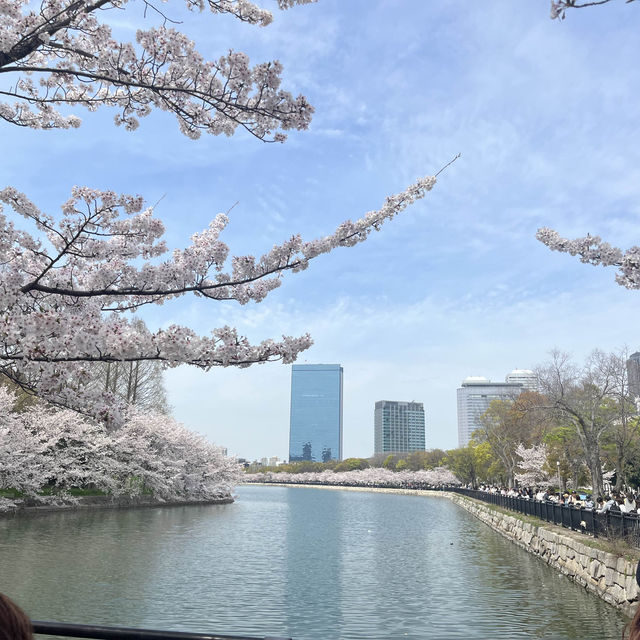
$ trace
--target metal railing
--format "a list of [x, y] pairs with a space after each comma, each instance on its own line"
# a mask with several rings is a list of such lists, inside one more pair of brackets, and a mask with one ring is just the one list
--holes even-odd
[[72, 638], [79, 638], [103, 640], [291, 640], [291, 638], [268, 636], [255, 637], [245, 636], [170, 631], [94, 625], [73, 624], [43, 621], [32, 621], [33, 633]]
[[603, 513], [598, 513], [594, 510], [581, 507], [574, 507], [547, 501], [543, 502], [524, 498], [507, 496], [476, 490], [457, 488], [448, 488], [449, 491], [477, 499], [525, 515], [536, 517], [544, 521], [585, 534], [591, 535], [595, 538], [600, 537], [612, 539], [623, 539], [634, 546], [640, 548], [640, 519], [636, 513], [624, 513], [620, 511], [607, 511]]

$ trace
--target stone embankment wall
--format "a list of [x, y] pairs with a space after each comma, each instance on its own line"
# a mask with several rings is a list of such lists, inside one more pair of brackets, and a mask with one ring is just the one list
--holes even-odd
[[631, 617], [635, 612], [640, 596], [640, 590], [636, 582], [636, 562], [599, 549], [584, 542], [585, 538], [581, 534], [550, 525], [538, 526], [503, 513], [480, 502], [454, 493], [445, 493], [449, 498], [500, 533], [528, 551], [541, 558], [557, 570], [579, 584], [583, 586]]
[[208, 500], [162, 501], [147, 496], [114, 498], [107, 496], [86, 496], [78, 498], [73, 504], [43, 505], [27, 505], [5, 511], [0, 511], [0, 517], [33, 516], [65, 511], [72, 511], [90, 509], [119, 509], [153, 507], [166, 507], [200, 505], [229, 504], [235, 502], [232, 496]]

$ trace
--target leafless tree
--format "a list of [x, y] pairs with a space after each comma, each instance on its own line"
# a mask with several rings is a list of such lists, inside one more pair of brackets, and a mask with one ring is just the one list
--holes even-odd
[[537, 370], [541, 386], [541, 390], [547, 399], [546, 409], [552, 413], [557, 413], [556, 418], [573, 426], [582, 447], [591, 478], [594, 496], [600, 496], [603, 492], [601, 445], [605, 434], [613, 428], [619, 417], [619, 412], [616, 406], [616, 398], [620, 390], [619, 372], [611, 355], [598, 350], [591, 354], [582, 368], [574, 364], [568, 354], [556, 350], [552, 352], [552, 360]]

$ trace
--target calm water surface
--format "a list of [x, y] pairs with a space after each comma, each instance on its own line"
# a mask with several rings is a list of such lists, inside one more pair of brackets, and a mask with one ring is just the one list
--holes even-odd
[[32, 518], [0, 519], [0, 589], [14, 598], [36, 619], [238, 634], [290, 636], [297, 640], [478, 638], [619, 639], [626, 620], [613, 609], [511, 543], [446, 499], [321, 489], [240, 486], [235, 505], [64, 513]]

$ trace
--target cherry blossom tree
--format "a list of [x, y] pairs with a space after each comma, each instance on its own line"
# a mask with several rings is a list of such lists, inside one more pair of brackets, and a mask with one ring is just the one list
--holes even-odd
[[518, 464], [518, 470], [514, 476], [520, 486], [529, 487], [539, 486], [540, 484], [549, 480], [548, 473], [544, 470], [547, 463], [547, 450], [544, 444], [539, 445], [528, 448], [521, 444], [516, 448], [516, 453], [521, 460]]
[[19, 497], [0, 499], [0, 511], [18, 507], [27, 500], [32, 503], [55, 504], [75, 502], [68, 490], [75, 488], [95, 488], [112, 497], [135, 497], [144, 494], [157, 501], [200, 501], [229, 498], [241, 475], [241, 467], [234, 459], [226, 456], [222, 449], [191, 432], [171, 418], [163, 414], [130, 410], [119, 429], [110, 431], [100, 422], [86, 418], [72, 410], [56, 408], [41, 402], [19, 414], [11, 410], [16, 399], [10, 391], [0, 386], [0, 489], [12, 489]]
[[239, 481], [241, 473], [240, 465], [232, 458], [225, 456], [221, 448], [208, 442], [203, 437], [193, 433], [170, 417], [163, 414], [131, 410], [122, 427], [112, 434], [114, 457], [120, 465], [118, 488], [111, 491], [138, 495], [144, 490], [150, 491], [156, 499], [169, 500], [208, 500], [231, 495], [232, 488]]

